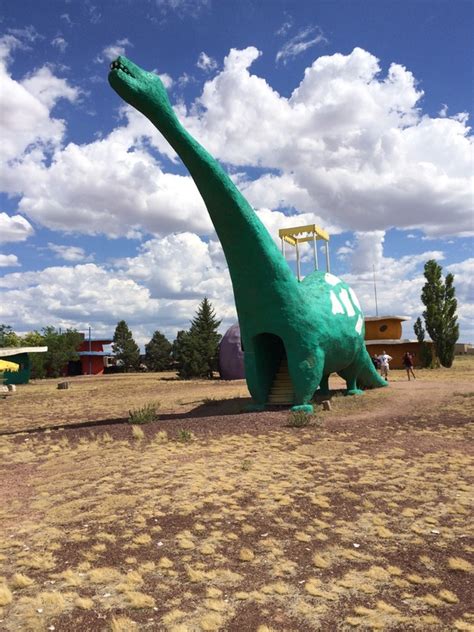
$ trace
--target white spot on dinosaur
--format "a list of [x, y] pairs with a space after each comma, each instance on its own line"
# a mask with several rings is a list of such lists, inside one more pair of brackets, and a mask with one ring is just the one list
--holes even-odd
[[362, 311], [361, 308], [359, 301], [353, 289], [351, 288], [349, 288], [349, 293], [353, 303], [357, 308], [360, 311]]
[[343, 314], [345, 313], [343, 307], [338, 299], [335, 294], [333, 290], [330, 291], [330, 296], [332, 307], [332, 313], [335, 314]]
[[362, 317], [359, 315], [355, 328], [356, 332], [360, 335], [362, 331], [363, 322], [364, 322]]
[[353, 306], [349, 298], [349, 294], [345, 288], [344, 288], [339, 292], [339, 297], [343, 304], [349, 317], [355, 316], [355, 311]]
[[332, 273], [325, 273], [325, 280], [329, 285], [334, 286], [341, 282], [341, 280], [337, 277], [336, 276], [331, 274]]

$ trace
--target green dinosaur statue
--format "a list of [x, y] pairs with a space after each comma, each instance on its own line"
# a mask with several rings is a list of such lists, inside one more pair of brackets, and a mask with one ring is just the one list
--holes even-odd
[[199, 189], [223, 248], [231, 277], [241, 333], [247, 384], [257, 409], [265, 408], [273, 381], [282, 361], [287, 358], [294, 396], [294, 410], [312, 411], [311, 401], [317, 388], [327, 393], [329, 375], [335, 371], [345, 380], [349, 394], [361, 393], [357, 386], [378, 387], [388, 384], [377, 374], [364, 343], [364, 319], [355, 293], [343, 282], [332, 274], [315, 271], [301, 282], [297, 281], [274, 241], [249, 204], [216, 160], [185, 130], [176, 117], [163, 84], [156, 74], [145, 71], [121, 55], [111, 66], [108, 83], [124, 100], [144, 114], [160, 131], [183, 161]]

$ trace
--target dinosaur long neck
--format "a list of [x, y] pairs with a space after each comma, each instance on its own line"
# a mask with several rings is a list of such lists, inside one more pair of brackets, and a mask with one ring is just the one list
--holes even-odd
[[180, 157], [192, 176], [203, 198], [224, 251], [233, 283], [234, 293], [239, 314], [251, 300], [254, 314], [259, 305], [265, 306], [272, 302], [275, 306], [275, 294], [299, 290], [298, 284], [286, 262], [272, 238], [249, 204], [216, 160], [187, 132], [174, 115], [163, 117], [150, 117], [155, 126], [159, 129]]

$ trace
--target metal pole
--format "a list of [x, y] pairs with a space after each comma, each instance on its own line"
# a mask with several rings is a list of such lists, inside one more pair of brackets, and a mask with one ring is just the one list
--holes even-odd
[[325, 244], [326, 263], [326, 267], [328, 274], [330, 271], [330, 267], [329, 252], [329, 248], [328, 241], [326, 241]]
[[[92, 357], [93, 356], [89, 355], [89, 375], [93, 374], [92, 373]], [[91, 328], [89, 325], [89, 354], [91, 354]]]
[[378, 316], [378, 307], [377, 294], [376, 281], [375, 270], [375, 266], [373, 263], [373, 273], [374, 293], [375, 301], [376, 313], [377, 318]]
[[297, 276], [299, 282], [301, 280], [300, 265], [300, 259], [299, 250], [298, 241], [296, 241], [296, 247], [297, 265]]
[[317, 247], [317, 242], [316, 233], [313, 233], [313, 248], [314, 262], [315, 270], [318, 270], [318, 266]]

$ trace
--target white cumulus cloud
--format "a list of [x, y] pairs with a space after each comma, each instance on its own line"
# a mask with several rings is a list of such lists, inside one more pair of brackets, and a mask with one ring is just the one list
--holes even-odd
[[132, 139], [125, 139], [119, 134], [113, 134], [105, 139], [84, 145], [70, 144], [56, 154], [53, 163], [47, 169], [42, 163], [25, 162], [10, 171], [12, 189], [23, 189], [23, 196], [19, 204], [20, 211], [48, 228], [92, 234], [104, 233], [112, 237], [123, 236], [137, 237], [141, 231], [160, 234], [188, 229], [198, 232], [210, 232], [213, 227], [192, 178], [163, 172], [156, 160], [144, 149], [129, 150]]
[[23, 217], [19, 215], [11, 216], [4, 212], [0, 212], [0, 243], [24, 241], [34, 234], [34, 230], [30, 223]]
[[0, 267], [15, 267], [20, 265], [17, 256], [12, 254], [7, 255], [3, 254], [0, 253]]
[[49, 67], [43, 66], [19, 81], [13, 79], [8, 71], [8, 53], [22, 44], [15, 37], [8, 35], [0, 39], [0, 50], [3, 50], [3, 62], [0, 62], [0, 80], [2, 84], [2, 115], [0, 119], [0, 133], [2, 140], [0, 151], [0, 163], [4, 164], [9, 160], [21, 158], [26, 149], [30, 153], [37, 149], [36, 160], [42, 159], [42, 152], [46, 147], [51, 149], [60, 145], [65, 131], [65, 124], [63, 120], [52, 117], [51, 112], [59, 99], [66, 99], [73, 102], [78, 99], [80, 92], [77, 88], [70, 86], [67, 80], [55, 76]]
[[87, 255], [83, 248], [75, 246], [56, 244], [49, 242], [48, 245], [48, 249], [55, 253], [56, 257], [64, 260], [70, 262], [78, 262], [91, 261], [92, 257]]
[[104, 47], [101, 52], [96, 58], [95, 61], [98, 63], [102, 63], [105, 61], [112, 61], [121, 55], [125, 55], [127, 47], [131, 47], [134, 45], [126, 38], [122, 38], [111, 44]]
[[[472, 186], [471, 161], [472, 139], [465, 119], [431, 118], [421, 113], [419, 104], [422, 94], [412, 73], [398, 64], [392, 64], [386, 76], [382, 76], [377, 58], [358, 47], [348, 55], [336, 54], [318, 58], [306, 71], [303, 79], [288, 99], [275, 92], [264, 79], [251, 74], [249, 67], [259, 54], [257, 49], [250, 47], [242, 51], [231, 50], [224, 63], [224, 69], [205, 85], [196, 110], [191, 110], [183, 123], [220, 159], [240, 167], [255, 166], [272, 170], [272, 184], [276, 186], [279, 178], [283, 179], [288, 193], [281, 204], [296, 207], [304, 195], [310, 201], [315, 213], [326, 217], [344, 229], [359, 230], [385, 230], [393, 226], [410, 229], [418, 228], [430, 235], [465, 234], [472, 232]], [[251, 186], [257, 188], [258, 179]]]
[[[423, 116], [418, 106], [422, 95], [411, 72], [395, 63], [383, 77], [376, 57], [359, 48], [348, 55], [336, 54], [316, 59], [289, 98], [281, 96], [264, 80], [248, 70], [261, 53], [253, 46], [242, 51], [232, 49], [224, 61], [224, 69], [205, 83], [200, 98], [188, 108], [182, 103], [176, 109], [186, 128], [219, 159], [242, 170], [255, 166], [263, 170], [260, 178], [241, 178], [241, 185], [252, 204], [263, 208], [294, 209], [293, 213], [313, 213], [324, 227], [334, 230], [384, 231], [394, 226], [411, 230], [418, 228], [429, 236], [457, 234], [468, 235], [472, 230], [472, 208], [471, 141], [466, 120]], [[43, 108], [46, 124], [38, 129], [55, 128], [46, 136], [55, 149], [53, 162], [46, 167], [40, 154], [31, 153], [4, 173], [7, 191], [21, 196], [19, 209], [50, 227], [97, 233], [98, 226], [113, 236], [143, 232], [165, 234], [188, 229], [202, 234], [211, 228], [197, 190], [187, 177], [167, 174], [147, 149], [147, 144], [175, 162], [176, 156], [168, 143], [143, 116], [127, 107], [122, 108], [124, 122], [105, 138], [88, 144], [59, 147], [64, 129], [63, 123], [50, 118], [49, 104], [58, 97], [74, 98], [66, 86], [53, 81], [45, 68], [25, 83], [31, 92], [9, 78], [16, 91], [24, 90], [36, 108]], [[22, 125], [19, 135], [12, 134], [11, 156], [17, 155], [31, 136], [18, 143], [28, 125]], [[72, 221], [68, 209], [76, 207]]]

